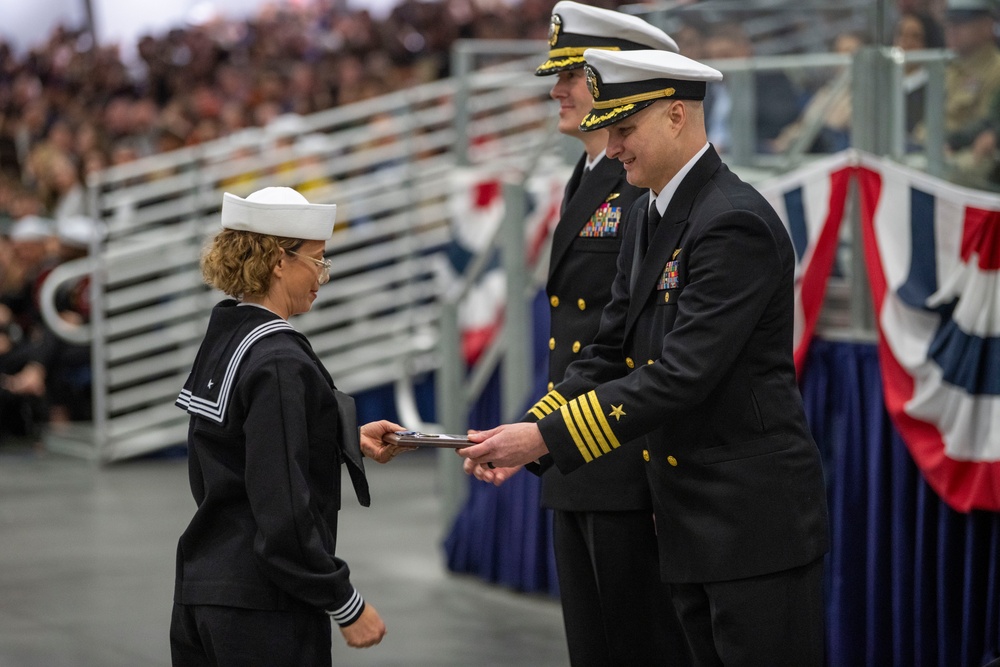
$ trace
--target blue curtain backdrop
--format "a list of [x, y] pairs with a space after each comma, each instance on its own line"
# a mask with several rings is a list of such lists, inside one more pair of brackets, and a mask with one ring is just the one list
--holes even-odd
[[[1000, 514], [981, 512], [962, 514], [950, 510], [925, 483], [885, 412], [876, 346], [815, 340], [811, 348], [802, 387], [807, 415], [824, 460], [831, 517], [832, 546], [826, 569], [828, 662], [833, 667], [980, 667], [1000, 654]], [[538, 508], [539, 480], [523, 472], [498, 489], [470, 478], [470, 497], [445, 540], [448, 568], [520, 591], [557, 593], [551, 542], [551, 514]], [[469, 417], [473, 427], [489, 427], [498, 422], [496, 385]], [[538, 394], [544, 393], [544, 371], [538, 363], [541, 385]]]

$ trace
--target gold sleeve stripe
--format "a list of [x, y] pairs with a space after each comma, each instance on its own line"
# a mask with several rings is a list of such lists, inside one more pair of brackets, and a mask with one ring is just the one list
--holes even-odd
[[602, 456], [602, 452], [595, 440], [583, 417], [580, 412], [580, 403], [578, 399], [574, 399], [567, 406], [570, 410], [575, 427], [576, 432], [582, 436], [582, 439], [586, 444], [592, 457], [595, 458]]
[[536, 403], [529, 411], [533, 415], [540, 419], [553, 412], [561, 406], [566, 404], [566, 400], [556, 391], [551, 391]]
[[[596, 420], [590, 403], [587, 399], [593, 392], [589, 392], [585, 397], [581, 397], [575, 402], [578, 404], [580, 412], [585, 420], [590, 432], [593, 433], [594, 440], [600, 448], [602, 454], [609, 453], [611, 449], [605, 436], [601, 431], [599, 426]], [[598, 413], [601, 406], [597, 406]]]
[[585, 462], [591, 462], [593, 458], [584, 443], [574, 424], [568, 407], [564, 407], [560, 411], [563, 417], [568, 432], [571, 437], [578, 448]]
[[534, 415], [539, 419], [541, 419], [553, 411], [544, 403], [544, 399], [541, 399], [533, 406], [529, 410], [530, 413]]
[[558, 394], [553, 395], [554, 392], [547, 395], [541, 399], [540, 403], [547, 407], [549, 412], [553, 411], [566, 404], [566, 401]]
[[614, 433], [608, 422], [594, 390], [591, 390], [586, 396], [592, 404], [601, 429], [606, 436], [612, 447], [616, 448], [620, 447], [620, 443]]

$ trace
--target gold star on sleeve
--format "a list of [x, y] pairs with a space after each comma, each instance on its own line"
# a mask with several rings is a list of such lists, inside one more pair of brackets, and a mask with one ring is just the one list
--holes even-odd
[[627, 415], [623, 409], [623, 404], [617, 406], [611, 405], [612, 409], [608, 416], [612, 416], [617, 420], [615, 421], [620, 421], [621, 417]]
[[[621, 445], [606, 418], [595, 391], [591, 391], [575, 398], [559, 408], [564, 420], [567, 432], [577, 446], [584, 461], [588, 462], [603, 455]], [[619, 410], [623, 407], [618, 405]]]

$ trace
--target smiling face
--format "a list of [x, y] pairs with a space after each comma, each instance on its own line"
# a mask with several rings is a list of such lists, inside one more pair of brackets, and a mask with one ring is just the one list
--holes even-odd
[[280, 314], [286, 318], [301, 313], [308, 312], [317, 296], [320, 285], [321, 267], [308, 258], [320, 261], [324, 258], [325, 242], [317, 240], [307, 240], [292, 254], [286, 251], [275, 270], [270, 297], [281, 310]]
[[635, 187], [649, 188], [658, 193], [686, 161], [681, 159], [684, 152], [684, 144], [678, 139], [684, 124], [673, 111], [676, 106], [684, 107], [682, 102], [661, 100], [610, 126], [607, 153], [608, 157], [619, 159], [624, 166], [628, 182]]
[[579, 127], [584, 118], [593, 106], [593, 100], [587, 86], [585, 73], [582, 68], [558, 72], [557, 80], [550, 91], [550, 97], [559, 103], [559, 115], [558, 130], [563, 134], [580, 138], [584, 136]]

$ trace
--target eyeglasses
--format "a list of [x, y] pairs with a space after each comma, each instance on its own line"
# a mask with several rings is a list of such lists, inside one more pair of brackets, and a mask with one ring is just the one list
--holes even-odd
[[329, 282], [332, 263], [329, 259], [320, 260], [293, 251], [285, 250], [289, 254], [294, 255], [310, 261], [319, 267], [319, 276], [318, 281], [321, 286]]

